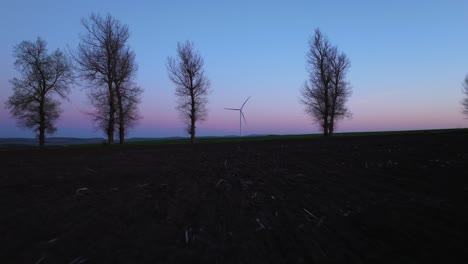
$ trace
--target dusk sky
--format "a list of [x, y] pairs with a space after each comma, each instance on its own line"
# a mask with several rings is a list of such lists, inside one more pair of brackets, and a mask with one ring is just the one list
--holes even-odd
[[[373, 131], [468, 127], [468, 121], [461, 113], [461, 84], [468, 70], [468, 0], [392, 1], [259, 1], [244, 0], [230, 1], [209, 0], [137, 1], [99, 1], [93, 0], [65, 1], [61, 0], [39, 1], [3, 0], [0, 12], [1, 39], [0, 47], [0, 137], [34, 137], [34, 132], [18, 127], [3, 104], [13, 92], [9, 80], [20, 75], [14, 68], [13, 47], [24, 40], [34, 41], [38, 36], [47, 41], [49, 52], [57, 48], [76, 50], [80, 33], [85, 33], [81, 21], [92, 13], [109, 14], [128, 25], [131, 33], [129, 44], [136, 54], [138, 69], [136, 82], [144, 89], [143, 100], [140, 107], [143, 118], [128, 137], [149, 137], [188, 136], [176, 108], [175, 86], [168, 79], [165, 65], [168, 56], [176, 56], [177, 41], [191, 40], [205, 60], [205, 71], [211, 82], [208, 119], [197, 126], [199, 136], [238, 134], [239, 122], [238, 112], [224, 110], [224, 107], [238, 108], [247, 97], [252, 97], [243, 109], [249, 126], [243, 126], [243, 134], [292, 134], [315, 133], [320, 130], [306, 114], [299, 100], [299, 91], [307, 77], [305, 58], [309, 39], [317, 27], [342, 51], [346, 53], [352, 62], [348, 77], [354, 90], [349, 102], [349, 108], [353, 114], [352, 118], [339, 122], [337, 131]], [[63, 113], [57, 125], [58, 131], [52, 136], [67, 137], [104, 137], [103, 131], [96, 131], [85, 111], [89, 108], [85, 88], [75, 85], [69, 101], [62, 104]]]

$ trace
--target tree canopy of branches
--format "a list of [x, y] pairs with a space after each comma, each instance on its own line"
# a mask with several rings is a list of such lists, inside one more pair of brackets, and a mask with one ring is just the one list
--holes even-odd
[[463, 114], [467, 116], [468, 118], [468, 75], [466, 75], [462, 85], [462, 91], [464, 95], [464, 97], [461, 102], [462, 104], [463, 109], [462, 110]]
[[305, 110], [313, 119], [317, 123], [321, 126], [324, 136], [332, 135], [335, 129], [337, 121], [346, 117], [350, 117], [351, 114], [346, 105], [347, 101], [351, 94], [351, 88], [350, 84], [346, 79], [346, 75], [350, 67], [350, 61], [344, 53], [338, 51], [337, 47], [332, 45], [326, 36], [321, 33], [319, 29], [316, 29], [314, 37], [309, 40], [309, 50], [306, 57], [309, 77], [300, 92], [301, 96], [300, 100], [305, 106]]
[[58, 49], [49, 54], [47, 48], [47, 43], [39, 37], [35, 42], [28, 41], [24, 41], [14, 47], [15, 67], [22, 76], [18, 78], [14, 78], [10, 81], [13, 86], [13, 95], [9, 97], [6, 103], [6, 107], [10, 112], [18, 121], [19, 126], [30, 128], [37, 132], [39, 140], [39, 144], [42, 148], [45, 144], [45, 134], [52, 134], [56, 132], [55, 123], [60, 115], [60, 101], [57, 99], [68, 99], [67, 97], [70, 92], [70, 86], [73, 81], [72, 67], [70, 62], [66, 55]]
[[82, 23], [85, 29], [85, 34], [81, 35], [81, 38], [75, 59], [81, 78], [87, 81], [89, 85], [89, 90], [88, 97], [94, 109], [90, 114], [93, 118], [99, 128], [104, 130], [107, 135], [109, 144], [114, 143], [114, 135], [116, 126], [118, 127], [119, 143], [123, 145], [127, 130], [133, 126], [140, 117], [138, 110], [138, 105], [141, 100], [142, 89], [135, 85], [134, 80], [137, 69], [134, 52], [130, 49], [127, 43], [130, 36], [128, 26], [124, 25], [118, 20], [109, 15], [105, 17], [96, 14], [92, 14], [87, 20], [83, 18]]
[[195, 143], [196, 127], [197, 121], [202, 121], [206, 119], [207, 115], [207, 105], [208, 99], [207, 97], [210, 92], [210, 83], [206, 76], [203, 68], [204, 64], [204, 60], [198, 52], [194, 50], [193, 43], [187, 41], [184, 43], [178, 43], [177, 48], [177, 58], [168, 57], [167, 66], [169, 79], [175, 84], [176, 88], [175, 93], [178, 99], [177, 109], [179, 110], [183, 119], [187, 125], [187, 131], [191, 137], [191, 143]]

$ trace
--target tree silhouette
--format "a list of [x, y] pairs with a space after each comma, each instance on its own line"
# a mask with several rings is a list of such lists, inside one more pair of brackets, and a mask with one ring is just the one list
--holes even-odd
[[127, 26], [123, 24], [118, 20], [109, 15], [104, 17], [93, 13], [87, 20], [83, 18], [82, 23], [86, 31], [84, 35], [82, 35], [75, 58], [80, 76], [89, 83], [89, 89], [88, 97], [94, 109], [89, 113], [93, 118], [99, 128], [103, 129], [107, 135], [109, 144], [113, 144], [115, 127], [118, 126], [119, 143], [123, 145], [127, 131], [140, 117], [137, 106], [140, 101], [142, 90], [134, 84], [134, 79], [137, 69], [134, 53], [127, 44], [130, 34]]
[[204, 64], [203, 59], [197, 51], [194, 52], [193, 43], [187, 41], [184, 43], [178, 43], [177, 48], [177, 58], [168, 57], [167, 67], [169, 79], [176, 85], [176, 91], [175, 93], [178, 99], [178, 103], [177, 108], [180, 112], [184, 120], [187, 124], [187, 131], [191, 137], [191, 143], [195, 143], [196, 127], [197, 121], [202, 121], [206, 119], [207, 115], [207, 110], [206, 106], [208, 101], [207, 97], [210, 91], [209, 89], [210, 83], [206, 76], [203, 68]]
[[9, 97], [6, 103], [6, 107], [15, 118], [18, 119], [18, 124], [23, 127], [31, 128], [38, 133], [39, 145], [42, 148], [45, 144], [45, 134], [52, 134], [56, 132], [55, 122], [60, 117], [60, 102], [57, 98], [64, 99], [68, 99], [67, 97], [70, 92], [70, 86], [73, 81], [72, 67], [66, 55], [58, 49], [49, 54], [46, 47], [47, 43], [39, 37], [35, 42], [28, 41], [24, 41], [14, 47], [15, 67], [21, 74], [21, 78], [15, 78], [10, 81], [13, 86], [13, 95]]
[[351, 115], [346, 105], [347, 100], [351, 94], [351, 88], [349, 82], [346, 81], [346, 75], [350, 66], [350, 62], [346, 55], [338, 51], [337, 47], [332, 45], [328, 39], [321, 33], [319, 29], [316, 29], [314, 37], [309, 42], [309, 50], [306, 57], [307, 61], [307, 68], [309, 75], [309, 79], [304, 85], [300, 92], [300, 102], [305, 105], [305, 110], [313, 119], [316, 123], [320, 124], [324, 136], [332, 135], [335, 129], [337, 121]]

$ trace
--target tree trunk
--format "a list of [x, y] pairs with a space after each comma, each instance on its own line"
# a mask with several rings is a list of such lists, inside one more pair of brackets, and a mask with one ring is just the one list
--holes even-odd
[[43, 126], [41, 126], [39, 130], [39, 145], [42, 149], [45, 145], [45, 130]]
[[191, 142], [192, 144], [195, 143], [195, 111], [195, 106], [194, 99], [192, 96], [192, 104], [191, 115], [192, 113], [191, 119], [190, 130], [191, 138]]
[[109, 96], [109, 117], [107, 131], [108, 140], [108, 144], [113, 144], [114, 142], [114, 136], [115, 116], [115, 109], [114, 98], [114, 94], [112, 86], [112, 82], [108, 84]]
[[332, 136], [334, 132], [335, 113], [335, 108], [336, 102], [335, 104], [336, 99], [334, 97], [333, 100], [331, 107], [330, 119], [329, 128], [329, 135]]
[[324, 84], [325, 88], [325, 93], [324, 98], [325, 102], [324, 121], [323, 130], [324, 128], [324, 136], [329, 136], [329, 116], [330, 114], [329, 109], [330, 111], [329, 104], [329, 83], [325, 82]]
[[125, 138], [125, 130], [123, 125], [121, 123], [119, 126], [119, 144], [122, 145], [124, 144]]
[[192, 133], [191, 134], [191, 142], [192, 144], [195, 143], [195, 129], [193, 123], [191, 126]]
[[[325, 108], [326, 108], [323, 119], [324, 119], [323, 130], [323, 135], [325, 136], [329, 136], [329, 113], [328, 109], [329, 109], [327, 101], [328, 101], [328, 99], [327, 97], [325, 104]], [[326, 97], [327, 95], [329, 93], [326, 93]]]
[[120, 145], [124, 144], [125, 138], [125, 124], [123, 107], [122, 98], [120, 90], [120, 87], [117, 87], [116, 85], [117, 105], [118, 103], [119, 114], [118, 112], [119, 118], [119, 143]]
[[44, 96], [41, 96], [40, 104], [39, 109], [40, 120], [39, 121], [39, 144], [40, 148], [43, 148], [45, 144], [45, 120], [44, 101], [45, 100]]
[[327, 129], [328, 124], [329, 123], [325, 122], [326, 124], [323, 125], [323, 136], [327, 137], [328, 135], [328, 127]]
[[41, 125], [39, 127], [39, 145], [42, 149], [45, 145], [45, 127], [43, 119], [43, 115], [41, 115]]
[[331, 135], [333, 135], [334, 131], [334, 126], [336, 110], [336, 106], [338, 91], [339, 75], [339, 71], [335, 77], [334, 83], [333, 81], [332, 84], [332, 88], [333, 86], [331, 98], [332, 99], [330, 113], [330, 121], [329, 128], [330, 126], [329, 133]]
[[195, 99], [193, 84], [193, 79], [191, 75], [190, 77], [190, 87], [191, 105], [191, 115], [190, 119], [191, 123], [190, 126], [191, 142], [192, 144], [195, 143], [195, 122], [196, 118]]

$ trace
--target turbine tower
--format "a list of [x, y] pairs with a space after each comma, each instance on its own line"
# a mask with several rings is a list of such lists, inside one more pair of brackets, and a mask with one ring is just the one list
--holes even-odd
[[250, 96], [249, 96], [242, 105], [239, 109], [231, 108], [225, 108], [226, 110], [230, 110], [239, 111], [239, 116], [240, 114], [239, 118], [240, 118], [239, 122], [240, 128], [239, 127], [240, 131], [240, 136], [242, 136], [242, 120], [243, 118], [246, 125], [247, 125], [246, 119], [244, 115], [242, 110], [244, 106], [250, 98]]

